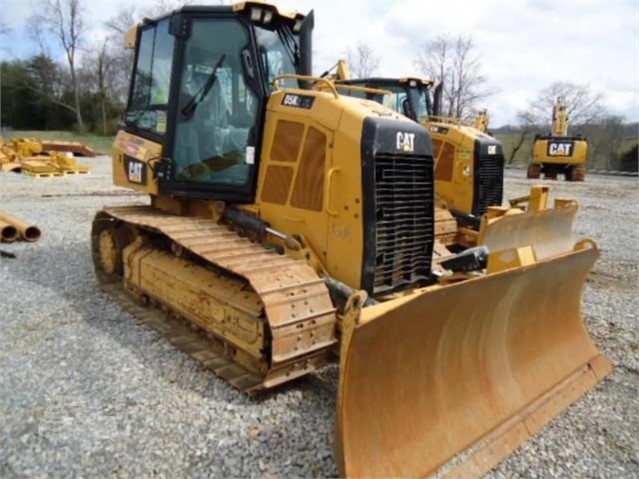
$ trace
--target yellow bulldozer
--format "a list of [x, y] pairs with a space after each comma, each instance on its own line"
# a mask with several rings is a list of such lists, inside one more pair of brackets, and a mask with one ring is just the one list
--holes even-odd
[[[436, 162], [435, 171], [436, 192], [440, 202], [465, 226], [477, 229], [482, 216], [493, 206], [500, 207], [503, 201], [503, 177], [504, 163], [503, 144], [487, 133], [488, 114], [484, 109], [472, 123], [458, 119], [439, 115], [439, 99], [441, 95], [441, 85], [435, 88], [432, 80], [417, 78], [371, 78], [349, 79], [349, 71], [344, 60], [340, 60], [334, 69], [336, 73], [326, 76], [341, 86], [348, 85], [380, 90], [392, 93], [387, 97], [383, 92], [359, 89], [343, 92], [348, 95], [374, 100], [415, 121], [427, 128], [432, 139]], [[430, 96], [434, 89], [434, 99]]]
[[[432, 144], [428, 131], [414, 122], [371, 101], [342, 95], [331, 81], [311, 76], [313, 14], [286, 14], [266, 2], [245, 2], [227, 6], [188, 6], [133, 27], [124, 42], [136, 52], [125, 125], [113, 144], [114, 184], [149, 194], [150, 204], [108, 207], [96, 213], [92, 227], [92, 252], [97, 277], [102, 287], [139, 319], [238, 389], [254, 395], [314, 372], [337, 355], [340, 361], [334, 456], [344, 477], [403, 477], [434, 474], [461, 452], [472, 451], [454, 466], [465, 477], [487, 471], [610, 372], [610, 366], [589, 337], [580, 314], [581, 291], [599, 252], [593, 240], [568, 241], [568, 245], [546, 253], [533, 244], [517, 245], [500, 233], [501, 246], [483, 245], [433, 259], [439, 244]], [[498, 221], [516, 233], [517, 214]], [[567, 201], [561, 211], [574, 215], [576, 205]]]
[[546, 179], [557, 179], [558, 175], [563, 174], [566, 181], [584, 181], [586, 172], [586, 165], [588, 150], [587, 139], [581, 135], [568, 136], [568, 128], [569, 116], [564, 97], [558, 97], [553, 107], [552, 122], [552, 131], [546, 135], [536, 135], [533, 144], [533, 161], [528, 165], [527, 178], [538, 179], [543, 174]]

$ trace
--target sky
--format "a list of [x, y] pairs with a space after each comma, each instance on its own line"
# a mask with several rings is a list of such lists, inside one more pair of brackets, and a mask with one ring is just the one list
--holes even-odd
[[[516, 122], [516, 114], [536, 98], [540, 91], [558, 80], [588, 85], [594, 92], [604, 92], [604, 102], [610, 113], [623, 116], [628, 121], [639, 121], [639, 0], [605, 0], [601, 1], [565, 0], [549, 1], [500, 0], [341, 0], [283, 0], [274, 2], [282, 11], [297, 10], [305, 14], [312, 9], [315, 13], [314, 50], [314, 70], [319, 73], [329, 68], [344, 56], [346, 48], [361, 43], [367, 44], [381, 61], [375, 76], [403, 77], [422, 74], [414, 65], [417, 51], [430, 40], [442, 34], [471, 36], [490, 89], [496, 92], [477, 107], [489, 109], [492, 128]], [[11, 28], [11, 35], [3, 38], [0, 53], [1, 59], [24, 58], [36, 52], [36, 47], [27, 34], [25, 21], [37, 8], [38, 0], [0, 0], [0, 21]], [[112, 17], [121, 8], [142, 8], [159, 2], [142, 0], [81, 0], [90, 15], [86, 16], [90, 27], [87, 44], [104, 34], [104, 20]], [[213, 0], [194, 3], [220, 3]]]

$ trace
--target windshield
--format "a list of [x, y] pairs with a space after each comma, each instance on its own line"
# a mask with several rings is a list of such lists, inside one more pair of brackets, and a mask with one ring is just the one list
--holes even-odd
[[235, 19], [195, 18], [192, 22], [190, 35], [184, 44], [184, 53], [180, 77], [176, 131], [173, 155], [175, 166], [175, 180], [192, 184], [223, 185], [247, 188], [252, 177], [255, 151], [255, 138], [251, 134], [258, 117], [258, 94], [246, 83], [245, 70], [241, 62], [242, 54], [249, 43], [249, 32], [243, 24]]
[[[285, 25], [280, 25], [274, 30], [270, 30], [257, 26], [255, 28], [259, 54], [266, 77], [269, 88], [273, 89], [272, 81], [276, 77], [283, 74], [297, 74], [299, 66], [299, 51], [298, 40]], [[295, 88], [299, 87], [297, 79], [287, 79], [279, 82], [282, 87], [290, 87]]]
[[429, 91], [427, 87], [413, 87], [408, 89], [410, 98], [416, 117], [416, 121], [420, 122], [428, 119], [428, 117], [431, 113], [431, 105]]

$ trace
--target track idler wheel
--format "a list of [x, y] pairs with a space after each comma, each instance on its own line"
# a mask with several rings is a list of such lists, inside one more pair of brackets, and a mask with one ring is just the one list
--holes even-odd
[[134, 234], [127, 227], [111, 217], [102, 213], [98, 213], [93, 222], [92, 233], [91, 237], [92, 241], [92, 254], [95, 271], [101, 282], [106, 283], [110, 283], [121, 281], [123, 270], [123, 250], [134, 239]]

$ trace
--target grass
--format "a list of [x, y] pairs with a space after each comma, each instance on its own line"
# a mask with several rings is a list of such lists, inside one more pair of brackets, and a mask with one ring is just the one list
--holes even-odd
[[[512, 162], [511, 166], [527, 166], [530, 162], [532, 158], [532, 151], [534, 135], [528, 135]], [[496, 139], [500, 141], [503, 145], [503, 149], [507, 165], [510, 159], [512, 151], [515, 145], [519, 141], [520, 134], [516, 133], [510, 134], [499, 134], [495, 135]]]
[[14, 131], [4, 137], [7, 142], [11, 137], [20, 138], [32, 138], [44, 140], [51, 140], [70, 141], [83, 143], [90, 147], [99, 155], [110, 154], [112, 145], [115, 137], [111, 136], [102, 136], [91, 134], [87, 134], [81, 135], [74, 132], [64, 131]]

